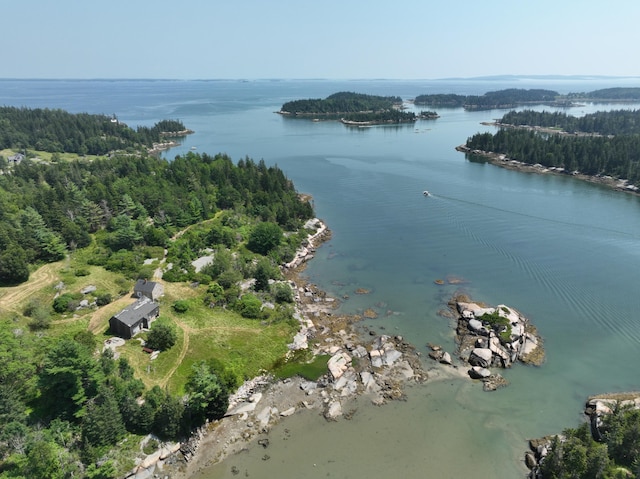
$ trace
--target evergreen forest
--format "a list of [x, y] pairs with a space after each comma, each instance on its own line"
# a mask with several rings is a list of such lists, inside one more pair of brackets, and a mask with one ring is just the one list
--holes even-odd
[[186, 128], [179, 120], [164, 120], [151, 127], [139, 127], [135, 130], [120, 122], [113, 116], [82, 113], [74, 114], [58, 109], [36, 109], [9, 107], [0, 107], [0, 150], [11, 149], [23, 151], [29, 149], [57, 153], [75, 153], [81, 155], [104, 155], [112, 151], [130, 149], [149, 148], [161, 141], [162, 137], [185, 132]]
[[[619, 110], [608, 112], [600, 112], [580, 118], [568, 116], [564, 114], [526, 111], [522, 112], [510, 112], [498, 121], [499, 125], [526, 123], [527, 128], [502, 128], [496, 133], [478, 133], [467, 140], [466, 145], [469, 149], [502, 154], [511, 159], [532, 165], [539, 164], [545, 167], [563, 168], [567, 172], [575, 172], [592, 176], [609, 176], [626, 180], [635, 185], [640, 184], [640, 136], [637, 123], [639, 113], [635, 111]], [[560, 134], [536, 131], [534, 127], [542, 127], [556, 129], [560, 132], [566, 130], [575, 134]]]
[[615, 135], [640, 135], [640, 110], [624, 110], [600, 111], [578, 117], [561, 112], [524, 110], [520, 111], [512, 111], [504, 115], [499, 124], [506, 125], [525, 126], [534, 125], [539, 127], [556, 129], [563, 132], [573, 134], [591, 134], [604, 136]]
[[393, 96], [381, 96], [362, 94], [350, 92], [339, 92], [329, 96], [325, 99], [314, 99], [296, 100], [288, 102], [282, 105], [280, 113], [287, 114], [293, 116], [313, 116], [319, 118], [338, 118], [346, 114], [363, 113], [389, 113], [399, 108], [402, 103], [402, 98]]
[[[299, 326], [292, 310], [293, 292], [278, 266], [290, 260], [309, 232], [304, 225], [314, 214], [311, 206], [279, 168], [245, 158], [235, 163], [228, 156], [188, 153], [169, 161], [147, 154], [143, 137], [129, 131], [133, 152], [109, 151], [109, 156], [50, 161], [30, 157], [14, 165], [1, 161], [0, 193], [0, 478], [116, 478], [131, 470], [142, 445], [153, 453], [159, 441], [183, 440], [206, 421], [221, 418], [228, 408], [228, 396], [245, 380], [283, 364], [288, 342]], [[138, 279], [152, 279], [162, 265], [166, 293], [160, 304], [160, 316], [141, 337], [150, 349], [161, 352], [153, 364], [136, 339], [126, 342], [117, 353], [102, 344], [112, 338], [107, 318], [131, 302], [132, 284]], [[127, 130], [108, 118], [91, 118], [83, 132]], [[22, 122], [15, 132], [38, 129], [40, 111]], [[68, 135], [62, 130], [52, 130], [47, 138], [54, 145], [64, 145]], [[181, 124], [159, 122], [158, 130], [185, 129]], [[52, 115], [82, 123], [83, 117], [53, 111]], [[198, 269], [193, 263], [207, 254], [211, 260]], [[18, 135], [27, 146], [33, 139]], [[26, 109], [18, 116], [30, 117]]]
[[414, 102], [417, 105], [423, 105], [441, 107], [463, 107], [468, 110], [480, 110], [502, 108], [513, 108], [520, 105], [527, 104], [555, 104], [560, 96], [558, 92], [549, 90], [539, 89], [504, 89], [506, 90], [493, 91], [480, 95], [435, 94], [423, 94], [415, 97]]
[[561, 436], [554, 436], [546, 456], [540, 465], [540, 469], [543, 479], [623, 479], [639, 477], [640, 471], [640, 410], [617, 406], [613, 412], [602, 416], [602, 423], [598, 428], [598, 441], [595, 440], [589, 423], [584, 423], [578, 427], [564, 430]]
[[507, 89], [487, 92], [482, 95], [465, 95], [440, 93], [436, 94], [422, 94], [415, 97], [414, 104], [419, 105], [453, 108], [463, 107], [468, 110], [507, 109], [525, 105], [542, 104], [558, 106], [568, 106], [575, 105], [576, 101], [589, 101], [596, 102], [615, 101], [624, 102], [640, 100], [640, 88], [629, 88], [618, 87], [596, 90], [590, 92], [572, 93], [562, 95], [555, 91], [543, 89]]

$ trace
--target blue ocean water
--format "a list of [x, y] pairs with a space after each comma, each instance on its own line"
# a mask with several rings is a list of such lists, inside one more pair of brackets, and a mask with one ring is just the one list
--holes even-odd
[[[565, 177], [524, 174], [469, 160], [453, 149], [476, 132], [493, 130], [479, 123], [501, 117], [504, 111], [466, 112], [460, 109], [438, 109], [441, 118], [400, 127], [348, 128], [338, 123], [293, 120], [274, 113], [287, 100], [324, 97], [339, 91], [392, 95], [408, 99], [424, 93], [478, 94], [505, 88], [548, 88], [564, 93], [614, 86], [637, 86], [632, 80], [513, 79], [509, 80], [375, 81], [273, 80], [251, 81], [0, 81], [0, 104], [111, 114], [132, 126], [152, 124], [161, 119], [179, 119], [196, 132], [166, 154], [168, 158], [191, 151], [228, 153], [235, 161], [246, 156], [280, 166], [301, 192], [313, 194], [316, 212], [333, 230], [332, 240], [320, 248], [306, 272], [310, 279], [335, 297], [348, 296], [341, 311], [353, 314], [372, 307], [381, 315], [367, 324], [373, 329], [401, 334], [426, 353], [426, 343], [439, 343], [451, 352], [455, 348], [451, 323], [437, 314], [451, 295], [461, 288], [478, 301], [513, 306], [531, 319], [543, 337], [548, 360], [540, 368], [517, 366], [504, 373], [511, 385], [494, 393], [483, 393], [479, 384], [453, 378], [411, 388], [408, 401], [375, 408], [363, 403], [352, 420], [329, 424], [314, 414], [296, 415], [272, 433], [271, 460], [262, 462], [263, 450], [252, 450], [199, 474], [203, 478], [232, 477], [231, 462], [253, 477], [386, 477], [400, 473], [408, 477], [523, 477], [522, 455], [528, 438], [542, 436], [579, 423], [585, 397], [595, 393], [640, 389], [636, 365], [640, 343], [638, 276], [640, 269], [640, 198]], [[621, 106], [587, 104], [566, 111], [577, 115]], [[434, 279], [459, 278], [463, 285], [435, 285]], [[372, 290], [370, 295], [353, 295], [358, 287]], [[426, 188], [433, 194], [426, 199], [421, 193]]]

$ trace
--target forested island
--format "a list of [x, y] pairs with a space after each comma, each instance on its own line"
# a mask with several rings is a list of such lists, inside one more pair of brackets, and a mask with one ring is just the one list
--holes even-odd
[[617, 101], [624, 102], [640, 100], [640, 88], [615, 88], [603, 89], [582, 93], [570, 93], [566, 95], [562, 95], [555, 91], [543, 89], [517, 89], [513, 88], [488, 92], [482, 95], [434, 94], [422, 94], [415, 97], [414, 104], [419, 105], [453, 108], [462, 107], [469, 110], [507, 109], [529, 105], [544, 105], [565, 107], [574, 105], [579, 101], [603, 102], [608, 101]]
[[521, 112], [509, 112], [494, 124], [501, 129], [495, 133], [479, 133], [469, 138], [461, 150], [467, 152], [475, 152], [505, 166], [530, 165], [540, 169], [552, 169], [556, 172], [614, 181], [618, 187], [630, 191], [635, 191], [640, 183], [640, 142], [639, 111], [620, 110], [590, 114], [579, 118], [561, 113], [537, 112], [526, 110]]
[[507, 89], [498, 91], [488, 92], [483, 95], [429, 94], [423, 94], [415, 97], [414, 102], [417, 105], [425, 105], [438, 107], [463, 107], [468, 110], [476, 110], [506, 108], [512, 108], [524, 104], [544, 104], [555, 105], [558, 101], [559, 93], [555, 91], [540, 89]]
[[423, 111], [417, 115], [413, 112], [404, 111], [402, 107], [402, 98], [393, 96], [380, 96], [346, 92], [340, 92], [331, 95], [324, 99], [317, 99], [297, 100], [285, 103], [278, 113], [296, 118], [311, 118], [315, 120], [338, 120], [347, 125], [359, 126], [364, 125], [374, 125], [412, 123], [420, 119], [434, 119], [438, 117], [437, 113], [433, 111]]

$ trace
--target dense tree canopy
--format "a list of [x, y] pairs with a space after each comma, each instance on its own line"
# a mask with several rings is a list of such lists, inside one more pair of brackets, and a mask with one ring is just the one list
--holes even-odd
[[531, 110], [524, 110], [520, 111], [512, 111], [504, 115], [498, 122], [505, 125], [528, 126], [534, 125], [546, 128], [554, 128], [569, 133], [582, 134], [586, 133], [600, 135], [635, 135], [640, 134], [640, 110], [623, 110], [601, 111], [577, 117], [563, 112], [549, 112], [545, 111], [539, 112]]
[[254, 252], [263, 255], [267, 255], [272, 250], [279, 245], [283, 238], [283, 233], [281, 228], [277, 224], [270, 222], [261, 222], [255, 226], [248, 239], [247, 248]]
[[602, 415], [602, 423], [599, 427], [600, 432], [598, 441], [594, 440], [589, 422], [574, 429], [566, 429], [561, 437], [557, 437], [553, 440], [550, 450], [541, 465], [542, 478], [547, 479], [598, 479], [636, 477], [640, 463], [640, 411], [636, 409], [616, 407], [612, 414]]
[[[124, 252], [146, 245], [166, 246], [168, 239], [176, 230], [212, 217], [216, 212], [226, 209], [239, 209], [287, 229], [296, 229], [313, 214], [311, 205], [299, 197], [291, 182], [280, 169], [246, 158], [235, 165], [227, 155], [212, 155], [189, 153], [170, 162], [150, 156], [119, 156], [87, 162], [80, 161], [51, 164], [37, 163], [27, 160], [11, 169], [11, 174], [0, 175], [0, 283], [15, 284], [27, 279], [29, 264], [55, 261], [63, 257], [65, 251], [87, 246], [91, 241], [90, 233], [96, 233], [103, 252], [94, 256], [94, 263], [119, 271], [130, 271], [131, 276], [138, 275]], [[220, 223], [211, 233], [213, 244], [231, 244], [237, 239]]]
[[612, 100], [617, 101], [623, 101], [640, 100], [640, 88], [636, 87], [616, 87], [612, 88], [600, 89], [585, 93], [571, 93], [567, 96], [571, 98], [584, 99], [588, 99], [594, 101], [608, 101]]
[[414, 101], [416, 105], [444, 106], [451, 107], [457, 107], [464, 106], [465, 109], [472, 110], [479, 110], [499, 108], [512, 108], [519, 105], [526, 104], [538, 104], [542, 103], [549, 104], [555, 103], [559, 96], [559, 93], [554, 91], [541, 89], [504, 89], [506, 90], [491, 91], [481, 95], [474, 95], [438, 94], [424, 94], [416, 96]]
[[229, 392], [227, 388], [219, 379], [214, 370], [206, 362], [202, 361], [193, 365], [191, 374], [185, 388], [189, 394], [189, 409], [196, 424], [202, 424], [207, 419], [219, 419], [223, 417], [226, 412], [229, 405]]
[[152, 349], [163, 351], [167, 350], [174, 346], [177, 340], [177, 333], [174, 327], [168, 323], [160, 320], [153, 323], [147, 337], [146, 346]]
[[0, 149], [30, 149], [51, 152], [103, 155], [116, 150], [123, 150], [129, 147], [151, 147], [154, 142], [159, 142], [163, 134], [180, 132], [186, 129], [179, 120], [164, 120], [151, 127], [138, 127], [135, 131], [112, 116], [83, 113], [74, 114], [58, 109], [36, 109], [9, 107], [0, 107]]
[[640, 134], [634, 133], [637, 129], [636, 119], [640, 119], [640, 112], [620, 110], [611, 112], [593, 114], [578, 119], [561, 114], [539, 114], [534, 112], [510, 113], [504, 116], [500, 123], [528, 121], [527, 126], [536, 126], [538, 121], [547, 127], [552, 126], [578, 128], [582, 131], [597, 133], [607, 132], [607, 137], [599, 134], [581, 135], [563, 135], [542, 133], [529, 129], [502, 129], [495, 134], [487, 133], [476, 134], [467, 140], [466, 146], [471, 149], [504, 154], [510, 158], [529, 164], [540, 164], [547, 167], [563, 168], [568, 172], [578, 172], [589, 175], [607, 175], [626, 179], [635, 184], [640, 183]]
[[370, 113], [377, 113], [388, 112], [398, 107], [402, 103], [402, 99], [398, 97], [369, 95], [350, 92], [339, 92], [329, 96], [325, 99], [311, 99], [290, 101], [282, 105], [281, 112], [295, 116], [298, 115], [312, 115], [315, 117], [330, 117], [337, 118], [348, 114], [369, 112]]

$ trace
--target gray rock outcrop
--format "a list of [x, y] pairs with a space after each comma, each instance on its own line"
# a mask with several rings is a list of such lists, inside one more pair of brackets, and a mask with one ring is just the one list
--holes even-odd
[[[543, 361], [544, 357], [541, 340], [528, 320], [515, 309], [502, 305], [495, 307], [485, 307], [473, 302], [455, 300], [450, 303], [451, 309], [458, 314], [457, 330], [458, 350], [459, 357], [472, 367], [467, 371], [471, 378], [484, 381], [484, 390], [494, 390], [507, 384], [506, 380], [499, 374], [492, 373], [490, 368], [509, 368], [517, 361], [538, 365]], [[433, 359], [444, 362], [445, 353], [439, 350], [432, 350], [429, 354]]]

